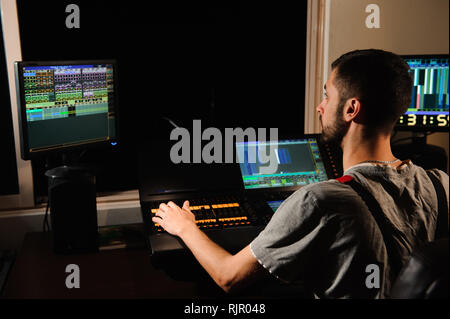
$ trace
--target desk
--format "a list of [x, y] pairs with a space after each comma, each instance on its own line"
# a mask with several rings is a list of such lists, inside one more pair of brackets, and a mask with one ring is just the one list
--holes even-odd
[[[5, 289], [3, 298], [20, 299], [138, 299], [146, 298], [155, 299], [161, 298], [165, 299], [218, 298], [269, 298], [274, 296], [281, 297], [278, 284], [270, 280], [253, 286], [244, 292], [237, 295], [226, 295], [196, 262], [190, 264], [185, 260], [176, 259], [171, 262], [171, 272], [155, 267], [150, 258], [149, 251], [145, 248], [129, 250], [123, 249], [110, 250], [93, 253], [66, 255], [58, 255], [53, 252], [50, 233], [35, 232], [26, 234], [23, 243], [12, 268]], [[66, 287], [66, 278], [71, 274], [65, 272], [68, 264], [75, 264], [79, 266], [80, 274], [80, 288], [74, 288], [70, 289]], [[291, 288], [282, 287], [286, 297], [293, 294], [296, 298], [301, 296], [304, 292], [296, 287], [293, 292]]]
[[[253, 286], [237, 295], [228, 295], [221, 290], [198, 264], [195, 260], [184, 259], [180, 261], [179, 256], [170, 262], [171, 267], [157, 269], [151, 261], [148, 249], [140, 248], [131, 250], [119, 249], [102, 251], [95, 253], [64, 255], [58, 255], [53, 252], [50, 233], [35, 232], [27, 233], [7, 281], [3, 297], [9, 299], [159, 299], [226, 298], [266, 298], [281, 297], [310, 298], [310, 294], [305, 294], [303, 287], [287, 287], [275, 280], [267, 280]], [[66, 287], [66, 278], [71, 274], [65, 272], [68, 264], [77, 264], [80, 271], [80, 288], [74, 288], [70, 289]]]
[[[154, 267], [151, 262], [149, 253], [147, 249], [136, 249], [132, 250], [118, 249], [86, 254], [56, 255], [52, 250], [50, 233], [27, 233], [9, 276], [4, 293], [4, 298], [24, 298], [39, 299], [56, 298], [60, 299], [73, 298], [99, 298], [103, 299], [118, 298], [184, 298], [201, 297], [213, 293], [213, 296], [219, 296], [223, 293], [206, 280], [197, 281], [185, 281], [173, 279], [162, 270]], [[80, 288], [68, 289], [65, 284], [66, 279], [69, 274], [65, 272], [66, 266], [73, 263], [80, 267]]]

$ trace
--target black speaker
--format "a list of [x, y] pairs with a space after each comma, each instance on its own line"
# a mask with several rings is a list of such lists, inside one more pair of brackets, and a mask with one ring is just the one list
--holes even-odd
[[45, 174], [48, 178], [48, 192], [53, 246], [55, 253], [63, 254], [93, 252], [98, 251], [98, 228], [96, 202], [96, 197], [95, 176], [82, 168], [66, 166], [62, 166], [47, 171]]

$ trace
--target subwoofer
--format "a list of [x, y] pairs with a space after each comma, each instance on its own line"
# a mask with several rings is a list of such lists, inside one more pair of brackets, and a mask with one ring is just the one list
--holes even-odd
[[98, 251], [98, 228], [96, 202], [96, 195], [95, 176], [82, 168], [66, 166], [62, 166], [49, 170], [45, 173], [48, 178], [48, 190], [51, 227], [53, 246], [55, 253], [62, 254], [93, 252]]

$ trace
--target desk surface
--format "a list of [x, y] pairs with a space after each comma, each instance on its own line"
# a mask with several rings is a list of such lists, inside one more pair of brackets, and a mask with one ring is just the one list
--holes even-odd
[[[33, 299], [50, 298], [109, 298], [191, 298], [196, 296], [200, 297], [204, 294], [219, 296], [222, 292], [217, 288], [212, 286], [212, 282], [187, 281], [173, 279], [162, 270], [154, 267], [151, 262], [148, 250], [144, 249], [127, 250], [119, 249], [86, 254], [57, 255], [52, 251], [50, 234], [46, 233], [28, 233], [25, 237], [22, 247], [11, 270], [4, 292], [4, 298], [29, 298]], [[80, 288], [67, 288], [65, 283], [67, 277], [71, 274], [64, 272], [68, 264], [75, 264], [79, 266], [80, 274]]]
[[[172, 256], [170, 263], [167, 258], [158, 269], [151, 260], [148, 249], [117, 249], [84, 254], [58, 255], [53, 252], [51, 238], [49, 233], [27, 233], [10, 273], [2, 298], [11, 299], [147, 299], [161, 298], [165, 299], [218, 298], [279, 298], [283, 296], [290, 297], [311, 298], [301, 286], [287, 286], [283, 285], [272, 277], [250, 287], [237, 295], [228, 295], [222, 291], [192, 257], [186, 256]], [[69, 289], [66, 285], [66, 278], [71, 274], [65, 272], [68, 264], [76, 264], [79, 268], [80, 287]]]

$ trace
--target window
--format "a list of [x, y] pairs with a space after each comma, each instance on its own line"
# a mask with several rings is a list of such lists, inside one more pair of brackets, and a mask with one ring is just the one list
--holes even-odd
[[[84, 160], [95, 164], [101, 169], [97, 177], [97, 191], [104, 192], [137, 189], [137, 154], [141, 148], [147, 148], [153, 140], [162, 139], [169, 142], [170, 127], [163, 118], [169, 118], [179, 125], [190, 129], [193, 119], [201, 119], [204, 126], [225, 127], [273, 127], [302, 134], [304, 123], [304, 97], [307, 42], [307, 1], [291, 6], [259, 3], [252, 5], [239, 2], [178, 2], [131, 1], [117, 3], [103, 0], [93, 1], [81, 0], [76, 2], [80, 9], [80, 29], [65, 26], [67, 2], [17, 0], [13, 1], [0, 0], [3, 5], [14, 3], [13, 14], [17, 3], [18, 34], [20, 55], [17, 59], [25, 61], [100, 59], [109, 58], [118, 60], [119, 72], [119, 96], [121, 145], [117, 151], [89, 151], [84, 154]], [[48, 168], [46, 159], [32, 161], [33, 181], [25, 184], [32, 186], [38, 202], [47, 195], [47, 181], [43, 172]], [[50, 159], [55, 165], [59, 159]]]
[[[17, 169], [13, 130], [11, 108], [11, 104], [8, 80], [8, 75], [6, 61], [5, 51], [3, 43], [3, 32], [0, 28], [0, 143], [2, 150], [0, 158], [0, 174], [2, 177], [0, 183], [0, 196], [5, 195], [19, 194], [19, 190]], [[0, 26], [1, 22], [1, 15], [0, 18]]]

